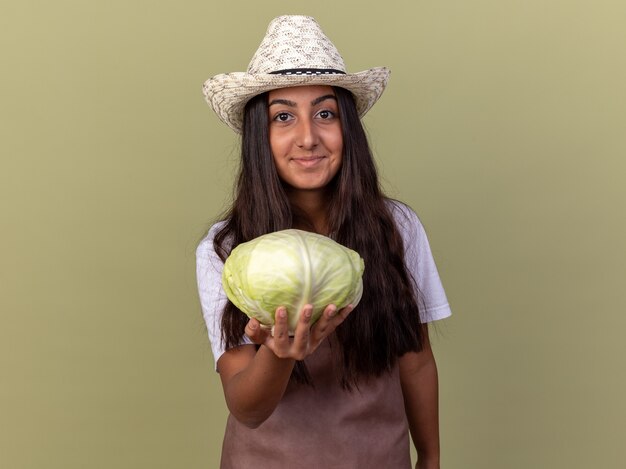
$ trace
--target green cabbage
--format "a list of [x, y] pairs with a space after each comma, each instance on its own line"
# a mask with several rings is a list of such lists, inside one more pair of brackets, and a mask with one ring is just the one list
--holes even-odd
[[223, 271], [222, 282], [225, 292], [234, 305], [251, 318], [256, 318], [263, 326], [273, 326], [276, 309], [280, 306], [286, 307], [288, 313], [289, 331], [293, 333], [303, 308], [307, 303], [314, 306], [311, 324], [317, 321], [327, 306], [332, 303], [340, 309], [350, 304], [356, 306], [362, 295], [362, 276], [365, 264], [358, 253], [325, 236], [295, 229], [289, 229], [264, 235], [236, 247], [226, 260]]

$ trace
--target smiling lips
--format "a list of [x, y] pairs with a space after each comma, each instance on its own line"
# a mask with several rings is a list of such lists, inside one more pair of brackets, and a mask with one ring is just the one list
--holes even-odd
[[312, 167], [314, 166], [321, 161], [325, 159], [325, 157], [323, 156], [308, 156], [304, 157], [292, 157], [291, 160], [292, 161], [301, 166], [306, 167]]

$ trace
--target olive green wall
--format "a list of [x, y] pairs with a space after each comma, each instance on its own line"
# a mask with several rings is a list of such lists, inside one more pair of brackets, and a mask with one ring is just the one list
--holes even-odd
[[0, 6], [0, 320], [0, 466], [13, 469], [214, 468], [217, 464], [226, 411], [196, 298], [193, 249], [208, 225], [228, 201], [238, 148], [233, 134], [215, 118], [204, 103], [199, 86], [208, 76], [245, 69], [271, 18], [287, 12], [314, 15], [343, 53], [350, 71], [386, 64], [393, 72], [388, 90], [366, 120], [387, 191], [416, 208], [427, 228], [454, 313], [433, 335], [440, 371], [443, 468], [460, 469], [624, 467], [621, 452], [626, 421], [625, 377], [626, 195], [626, 8], [621, 0], [386, 1], [261, 2], [4, 0]]

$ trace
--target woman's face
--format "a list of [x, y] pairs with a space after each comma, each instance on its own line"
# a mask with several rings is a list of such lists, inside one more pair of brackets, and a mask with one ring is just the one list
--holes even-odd
[[318, 190], [324, 188], [337, 173], [342, 163], [343, 140], [337, 100], [331, 86], [302, 86], [269, 91], [268, 99], [269, 127], [269, 140], [275, 164], [280, 178], [293, 189], [304, 190]]

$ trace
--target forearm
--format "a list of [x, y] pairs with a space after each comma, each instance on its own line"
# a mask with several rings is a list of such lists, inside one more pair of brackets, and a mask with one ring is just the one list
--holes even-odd
[[418, 454], [418, 468], [438, 468], [440, 456], [439, 432], [438, 397], [438, 378], [436, 364], [429, 346], [423, 352], [407, 354], [400, 359], [401, 381], [405, 404], [405, 408], [409, 424], [412, 439]]
[[260, 346], [251, 360], [247, 362], [246, 366], [226, 379], [222, 376], [226, 401], [231, 414], [242, 423], [252, 428], [256, 428], [272, 414], [282, 397], [288, 384], [291, 373], [295, 364], [295, 360], [287, 358], [278, 358], [271, 350], [264, 346]]
[[227, 351], [218, 359], [218, 366], [227, 404], [232, 415], [244, 424], [252, 428], [259, 426], [271, 415], [282, 398], [289, 382], [296, 360], [302, 360], [315, 351], [321, 342], [341, 324], [352, 310], [351, 305], [338, 311], [334, 305], [328, 305], [322, 316], [312, 328], [310, 322], [313, 306], [305, 304], [293, 337], [289, 336], [286, 310], [282, 307], [277, 310], [275, 318], [274, 333], [271, 335], [261, 327], [257, 320], [251, 319], [246, 326], [246, 334], [255, 344], [262, 344], [258, 349], [253, 345], [244, 345]]

